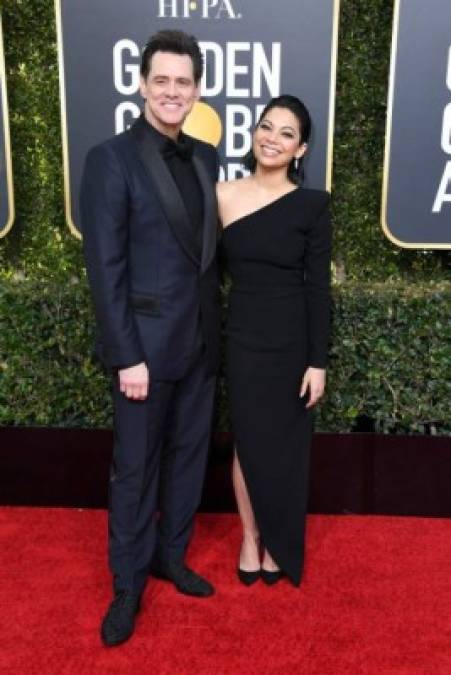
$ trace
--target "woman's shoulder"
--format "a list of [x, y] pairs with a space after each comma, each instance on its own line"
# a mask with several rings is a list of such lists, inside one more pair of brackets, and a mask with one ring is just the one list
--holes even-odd
[[312, 203], [312, 205], [316, 204], [320, 205], [324, 205], [329, 203], [331, 196], [329, 191], [309, 188], [300, 187], [300, 193], [302, 197]]
[[247, 176], [243, 178], [236, 178], [233, 180], [222, 180], [216, 183], [216, 188], [222, 192], [226, 193], [231, 192], [235, 192], [244, 188], [249, 181]]
[[226, 196], [235, 194], [246, 188], [246, 184], [248, 183], [248, 177], [240, 178], [228, 181], [221, 181], [216, 184], [216, 187], [218, 194]]
[[315, 220], [322, 214], [329, 211], [329, 208], [331, 196], [328, 191], [301, 187], [299, 192], [300, 194], [300, 199], [299, 204], [307, 215]]

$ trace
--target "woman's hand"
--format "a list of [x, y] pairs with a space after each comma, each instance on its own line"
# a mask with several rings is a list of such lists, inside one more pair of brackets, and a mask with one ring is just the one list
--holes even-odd
[[326, 370], [312, 367], [308, 367], [304, 374], [299, 395], [301, 399], [307, 392], [309, 389], [309, 399], [306, 405], [306, 408], [310, 408], [314, 406], [324, 394], [326, 379]]

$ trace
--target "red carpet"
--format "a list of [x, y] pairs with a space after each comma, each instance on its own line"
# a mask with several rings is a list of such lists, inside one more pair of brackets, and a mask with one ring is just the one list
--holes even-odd
[[309, 518], [307, 569], [301, 589], [295, 589], [285, 581], [270, 589], [260, 583], [250, 589], [240, 585], [234, 574], [240, 531], [237, 516], [205, 515], [199, 518], [190, 556], [192, 566], [206, 574], [217, 586], [217, 594], [207, 601], [185, 598], [163, 581], [149, 583], [134, 638], [115, 650], [102, 647], [97, 627], [110, 598], [110, 581], [106, 563], [106, 512], [59, 509], [0, 508], [0, 672], [9, 675], [71, 675], [147, 673], [151, 675], [353, 675], [357, 674], [408, 675], [451, 675], [451, 521], [413, 518], [313, 516]]

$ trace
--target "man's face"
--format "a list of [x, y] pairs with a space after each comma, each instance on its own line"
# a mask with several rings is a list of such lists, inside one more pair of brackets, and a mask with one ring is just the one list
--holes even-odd
[[156, 129], [165, 134], [173, 137], [177, 136], [185, 119], [191, 110], [195, 102], [199, 97], [199, 87], [194, 80], [192, 60], [190, 56], [158, 51], [151, 57], [150, 70], [146, 80], [141, 77], [140, 88], [141, 95], [145, 100], [145, 117]]

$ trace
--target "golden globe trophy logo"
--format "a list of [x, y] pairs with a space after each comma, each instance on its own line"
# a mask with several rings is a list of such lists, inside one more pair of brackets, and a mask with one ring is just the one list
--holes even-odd
[[[199, 45], [204, 56], [205, 70], [201, 85], [201, 96], [204, 100], [196, 103], [186, 121], [183, 128], [186, 133], [218, 146], [223, 139], [225, 160], [220, 177], [229, 180], [244, 174], [241, 160], [250, 148], [252, 130], [266, 104], [261, 103], [263, 91], [268, 92], [268, 98], [280, 95], [282, 46], [278, 41], [266, 46], [261, 42], [242, 41], [221, 43], [199, 40]], [[134, 40], [126, 38], [116, 42], [113, 48], [113, 68], [114, 86], [118, 94], [127, 97], [115, 107], [115, 134], [125, 131], [140, 114], [140, 107], [134, 100], [139, 91], [140, 67], [140, 49]], [[215, 108], [207, 102], [220, 98], [224, 101], [223, 112], [224, 125]]]
[[197, 18], [218, 20], [221, 19], [238, 19], [242, 18], [242, 14], [233, 7], [231, 0], [158, 0], [158, 18], [188, 19], [194, 16]]

